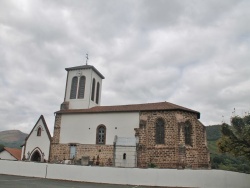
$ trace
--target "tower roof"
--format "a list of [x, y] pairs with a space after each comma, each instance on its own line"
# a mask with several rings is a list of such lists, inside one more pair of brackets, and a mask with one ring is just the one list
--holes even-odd
[[66, 71], [76, 70], [87, 69], [91, 69], [99, 76], [103, 79], [105, 79], [105, 78], [94, 66], [90, 65], [84, 65], [80, 66], [77, 66], [73, 67], [65, 68]]

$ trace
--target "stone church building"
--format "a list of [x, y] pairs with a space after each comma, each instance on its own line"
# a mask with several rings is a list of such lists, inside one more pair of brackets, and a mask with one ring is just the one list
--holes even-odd
[[142, 168], [146, 167], [171, 168], [208, 168], [210, 159], [207, 144], [205, 126], [199, 121], [200, 113], [196, 111], [177, 105], [167, 102], [109, 106], [100, 106], [103, 76], [94, 66], [88, 65], [66, 68], [67, 75], [64, 100], [59, 111], [55, 112], [54, 136], [51, 140], [49, 162], [87, 159], [89, 165], [113, 166], [124, 167], [137, 167]]

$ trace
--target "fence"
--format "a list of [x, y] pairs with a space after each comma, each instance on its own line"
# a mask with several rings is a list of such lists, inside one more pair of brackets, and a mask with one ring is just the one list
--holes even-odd
[[183, 170], [171, 169], [150, 169], [128, 168], [101, 167], [93, 166], [82, 166], [58, 164], [37, 163], [29, 162], [0, 160], [0, 174], [5, 174], [23, 176], [65, 180], [91, 182], [115, 184], [141, 185], [156, 186], [167, 186], [190, 187], [215, 188], [250, 188], [250, 175], [241, 173], [218, 170], [195, 170], [187, 169]]

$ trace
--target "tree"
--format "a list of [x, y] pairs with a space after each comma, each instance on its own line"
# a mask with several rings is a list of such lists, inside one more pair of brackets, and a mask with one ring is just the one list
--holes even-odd
[[246, 115], [248, 116], [242, 117], [236, 116], [231, 119], [231, 125], [229, 125], [225, 123], [222, 124], [221, 133], [222, 131], [222, 136], [217, 143], [218, 145], [219, 150], [224, 153], [230, 153], [236, 156], [245, 156], [250, 162], [250, 115]]

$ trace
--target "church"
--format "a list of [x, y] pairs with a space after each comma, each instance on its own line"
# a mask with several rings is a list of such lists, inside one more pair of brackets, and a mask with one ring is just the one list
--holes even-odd
[[209, 164], [210, 158], [207, 146], [206, 129], [204, 125], [199, 121], [200, 113], [191, 109], [167, 102], [136, 104], [109, 106], [101, 106], [102, 81], [104, 77], [93, 65], [83, 65], [74, 67], [66, 68], [67, 74], [64, 99], [59, 111], [55, 112], [55, 116], [54, 133], [50, 143], [50, 149], [48, 158], [49, 162], [55, 163], [61, 161], [83, 160], [89, 165], [148, 168], [146, 167], [169, 168], [209, 168]]

